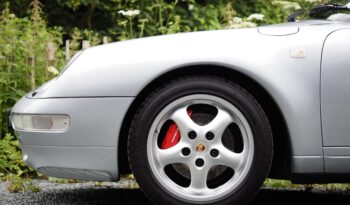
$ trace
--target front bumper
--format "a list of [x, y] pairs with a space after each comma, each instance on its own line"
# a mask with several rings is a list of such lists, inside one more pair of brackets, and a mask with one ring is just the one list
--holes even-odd
[[119, 134], [123, 119], [127, 110], [133, 99], [129, 97], [77, 98], [31, 99], [24, 97], [12, 108], [12, 113], [37, 114], [66, 114], [70, 116], [70, 124], [68, 130], [61, 132], [29, 132], [16, 130], [21, 146], [24, 161], [26, 165], [30, 166], [47, 175], [62, 178], [71, 178], [83, 180], [114, 181], [118, 180], [119, 176], [118, 171], [118, 145]]

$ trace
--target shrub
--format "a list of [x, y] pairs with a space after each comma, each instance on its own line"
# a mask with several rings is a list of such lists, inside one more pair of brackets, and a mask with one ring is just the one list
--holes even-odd
[[[53, 42], [56, 48], [62, 44], [62, 35], [59, 28], [47, 28], [45, 21], [41, 19], [41, 8], [37, 1], [34, 1], [31, 7], [32, 14], [30, 18], [18, 18], [7, 9], [1, 12], [0, 17], [0, 138], [8, 132], [6, 122], [6, 109], [10, 108], [21, 97], [26, 93], [54, 76], [55, 75], [49, 72], [53, 70], [48, 68], [48, 63], [47, 48], [48, 42]], [[59, 68], [65, 63], [64, 59], [63, 52], [57, 49], [56, 54], [55, 59], [51, 66]]]
[[32, 180], [28, 178], [22, 178], [18, 176], [14, 175], [9, 175], [6, 179], [8, 182], [7, 189], [10, 193], [27, 192], [29, 191], [34, 192], [38, 192], [40, 191], [40, 187], [35, 184], [34, 184]]
[[9, 134], [8, 134], [2, 139], [0, 139], [0, 177], [2, 177], [6, 175], [27, 176], [37, 176], [36, 171], [33, 170], [24, 165], [22, 159], [22, 155], [20, 149], [19, 143], [14, 137]]

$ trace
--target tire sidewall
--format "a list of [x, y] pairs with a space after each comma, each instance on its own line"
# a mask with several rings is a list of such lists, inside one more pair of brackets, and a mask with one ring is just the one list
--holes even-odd
[[241, 204], [248, 202], [257, 191], [266, 177], [269, 170], [272, 159], [272, 138], [267, 119], [260, 106], [250, 94], [237, 85], [225, 80], [209, 77], [199, 77], [195, 78], [191, 77], [178, 80], [170, 83], [152, 93], [145, 101], [134, 120], [132, 128], [130, 131], [129, 146], [129, 156], [131, 164], [131, 168], [142, 190], [157, 204], [193, 204], [196, 202], [181, 200], [165, 189], [157, 180], [153, 174], [148, 161], [147, 152], [147, 141], [148, 134], [154, 120], [161, 111], [170, 103], [178, 99], [189, 95], [198, 94], [203, 94], [212, 95], [224, 99], [236, 107], [244, 116], [248, 122], [253, 134], [254, 144], [254, 152], [252, 165], [247, 175], [240, 185], [229, 194], [222, 198], [214, 201], [203, 202], [195, 204], [230, 204], [234, 203]]

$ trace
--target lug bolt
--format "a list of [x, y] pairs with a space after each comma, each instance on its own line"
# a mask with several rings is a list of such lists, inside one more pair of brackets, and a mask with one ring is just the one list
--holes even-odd
[[196, 166], [201, 167], [204, 165], [204, 160], [200, 158], [195, 161]]
[[191, 131], [188, 133], [188, 137], [193, 140], [194, 139], [198, 136], [197, 135], [195, 131]]
[[206, 135], [206, 139], [209, 140], [213, 140], [215, 136], [212, 132], [208, 132]]
[[192, 151], [188, 148], [186, 147], [182, 149], [182, 153], [184, 156], [188, 156], [191, 152]]
[[213, 149], [210, 151], [210, 155], [215, 158], [219, 155], [219, 151], [217, 149]]

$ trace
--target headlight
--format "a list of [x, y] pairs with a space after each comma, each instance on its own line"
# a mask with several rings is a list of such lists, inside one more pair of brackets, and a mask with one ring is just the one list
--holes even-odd
[[68, 115], [41, 115], [23, 114], [13, 113], [11, 117], [12, 124], [14, 129], [16, 130], [25, 131], [39, 131], [58, 132], [67, 130], [70, 122], [70, 119]]

